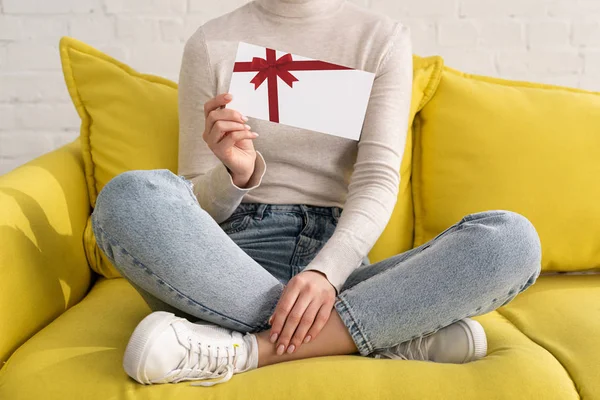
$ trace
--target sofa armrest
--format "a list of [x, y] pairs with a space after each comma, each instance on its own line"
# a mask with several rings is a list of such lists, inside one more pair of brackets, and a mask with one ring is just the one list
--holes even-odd
[[82, 239], [87, 220], [91, 212], [80, 149], [79, 138], [67, 145], [39, 157], [19, 167], [0, 177], [0, 367], [20, 345], [66, 310], [80, 301], [86, 294], [94, 278], [87, 262]]

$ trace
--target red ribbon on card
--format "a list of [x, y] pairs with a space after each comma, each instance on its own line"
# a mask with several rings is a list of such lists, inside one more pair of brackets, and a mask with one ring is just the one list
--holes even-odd
[[258, 72], [249, 83], [255, 84], [255, 91], [267, 79], [267, 84], [269, 104], [269, 119], [273, 122], [279, 122], [278, 94], [277, 83], [277, 77], [279, 77], [289, 86], [293, 88], [292, 83], [299, 80], [288, 71], [327, 70], [352, 70], [352, 68], [317, 60], [293, 60], [290, 52], [276, 59], [276, 52], [274, 49], [266, 48], [266, 59], [254, 56], [251, 62], [235, 62], [233, 72]]

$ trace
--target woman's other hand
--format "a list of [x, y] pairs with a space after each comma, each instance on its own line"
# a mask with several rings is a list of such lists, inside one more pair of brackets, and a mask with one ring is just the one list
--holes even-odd
[[205, 122], [205, 129], [202, 136], [210, 149], [223, 163], [228, 169], [236, 186], [241, 187], [245, 186], [254, 172], [256, 157], [257, 157], [252, 140], [259, 135], [251, 131], [251, 127], [246, 124], [247, 118], [236, 110], [224, 108], [232, 99], [231, 94], [223, 93], [209, 100], [204, 104]]
[[[335, 289], [324, 275], [318, 271], [310, 270], [300, 273], [292, 278], [285, 287], [273, 314], [271, 322], [270, 341], [275, 344], [277, 354], [281, 355], [286, 351], [293, 353], [310, 336], [309, 340], [314, 339], [326, 324], [331, 314], [335, 301], [336, 293]], [[273, 338], [276, 333], [277, 337]]]

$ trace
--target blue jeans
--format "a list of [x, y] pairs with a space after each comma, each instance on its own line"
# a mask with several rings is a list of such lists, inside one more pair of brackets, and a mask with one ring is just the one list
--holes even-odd
[[[192, 321], [204, 320], [241, 332], [257, 332], [271, 328], [268, 321], [277, 304], [285, 284], [304, 269], [331, 236], [342, 212], [342, 208], [292, 204], [242, 203], [228, 219], [219, 224], [200, 206], [192, 191], [191, 182], [165, 169], [127, 171], [111, 179], [99, 194], [92, 218], [92, 225], [99, 247], [119, 271], [141, 295], [153, 311], [168, 311]], [[506, 304], [532, 284], [540, 274], [541, 247], [538, 235], [530, 221], [518, 213], [502, 210], [492, 210], [467, 215], [425, 244], [373, 264], [365, 256], [364, 263], [350, 275], [336, 299], [334, 306], [352, 337], [361, 356], [367, 356], [379, 349], [384, 349], [414, 338], [430, 334], [463, 318], [484, 314]]]

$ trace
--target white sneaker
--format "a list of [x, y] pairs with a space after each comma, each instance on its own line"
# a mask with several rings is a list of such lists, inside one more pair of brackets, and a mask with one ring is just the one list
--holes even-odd
[[469, 318], [465, 318], [445, 327], [430, 335], [419, 337], [399, 344], [390, 348], [377, 350], [369, 357], [411, 360], [417, 360], [462, 364], [482, 358], [487, 354], [487, 341], [485, 332], [480, 323]]
[[173, 383], [188, 380], [205, 380], [213, 378], [220, 378], [214, 381], [191, 383], [192, 386], [209, 386], [228, 381], [234, 373], [239, 373], [258, 368], [258, 345], [254, 334], [244, 334], [204, 321], [192, 323], [169, 312], [158, 311], [150, 314], [141, 321], [133, 332], [124, 354], [123, 367], [129, 376], [142, 384]]

